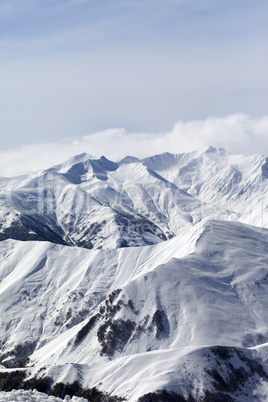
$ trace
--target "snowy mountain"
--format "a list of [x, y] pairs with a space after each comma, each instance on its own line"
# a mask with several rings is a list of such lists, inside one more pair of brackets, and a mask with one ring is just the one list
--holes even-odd
[[67, 395], [101, 401], [118, 401], [124, 399], [131, 402], [168, 401], [266, 401], [268, 393], [268, 329], [267, 322], [268, 300], [268, 252], [266, 158], [259, 156], [233, 156], [223, 150], [212, 147], [201, 152], [177, 155], [164, 154], [141, 160], [129, 156], [116, 163], [103, 158], [96, 160], [85, 154], [45, 171], [1, 180], [0, 299], [1, 317], [0, 390], [9, 391], [14, 388], [33, 389], [63, 398]]
[[148, 168], [153, 169], [163, 177], [201, 201], [226, 208], [240, 215], [239, 221], [260, 226], [268, 227], [268, 158], [260, 155], [247, 156], [241, 155], [233, 155], [221, 148], [210, 147], [205, 150], [192, 152], [187, 154], [172, 155], [167, 153], [142, 160]]
[[9, 180], [5, 180], [1, 183], [0, 204], [0, 240], [11, 238], [18, 240], [42, 240], [64, 245], [74, 245], [91, 249], [137, 246], [156, 244], [182, 232], [190, 229], [204, 220], [211, 219], [231, 219], [240, 215], [227, 210], [223, 207], [203, 202], [192, 196], [164, 178], [154, 170], [149, 169], [143, 162], [133, 158], [117, 163], [112, 162], [103, 157], [97, 160], [91, 159], [89, 155], [83, 154], [62, 164], [45, 171], [22, 176], [16, 176]]

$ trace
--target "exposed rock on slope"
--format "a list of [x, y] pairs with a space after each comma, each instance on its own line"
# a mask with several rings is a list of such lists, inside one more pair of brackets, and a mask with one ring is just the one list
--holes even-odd
[[[150, 168], [153, 163], [148, 160], [140, 161], [135, 158], [128, 158], [117, 164], [102, 157], [97, 160], [87, 158], [85, 153], [60, 165], [42, 172], [19, 176], [4, 180], [0, 183], [0, 240], [11, 238], [18, 240], [50, 241], [58, 244], [73, 245], [86, 248], [114, 248], [155, 244], [188, 230], [208, 219], [238, 219], [240, 215], [231, 211], [223, 206], [216, 206], [200, 201], [179, 188], [174, 182], [169, 181], [159, 173], [164, 164], [160, 161], [158, 173]], [[173, 154], [172, 161], [176, 161], [179, 157]], [[158, 158], [165, 160], [165, 154]], [[180, 166], [174, 165], [179, 172]]]
[[18, 367], [26, 365], [26, 377], [45, 377], [51, 379], [51, 386], [59, 382], [72, 383], [77, 379], [83, 389], [95, 387], [105, 392], [134, 401], [146, 394], [156, 393], [161, 388], [195, 401], [208, 400], [214, 395], [224, 400], [251, 401], [255, 396], [264, 401], [262, 396], [267, 388], [267, 369], [265, 361], [267, 354], [268, 331], [266, 323], [268, 270], [267, 265], [268, 231], [237, 223], [216, 221], [208, 224], [203, 232], [175, 238], [155, 246], [114, 250], [93, 251], [43, 243], [25, 243], [8, 240], [1, 243], [1, 269], [2, 343], [2, 364], [8, 367]]
[[249, 402], [253, 400], [266, 401], [268, 393], [268, 329], [267, 325], [268, 293], [268, 223], [267, 204], [268, 198], [267, 159], [261, 156], [233, 156], [224, 150], [211, 147], [201, 152], [173, 155], [167, 153], [142, 160], [130, 156], [117, 163], [102, 157], [97, 160], [86, 154], [79, 155], [62, 164], [42, 172], [0, 179], [0, 389], [9, 391], [13, 388], [36, 389], [62, 398], [68, 394], [90, 400], [115, 402], [124, 399], [131, 402], [172, 401], [196, 402], [219, 401]]

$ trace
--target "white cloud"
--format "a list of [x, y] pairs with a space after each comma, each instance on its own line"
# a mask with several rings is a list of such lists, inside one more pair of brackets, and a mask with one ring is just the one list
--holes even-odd
[[259, 153], [263, 154], [268, 148], [268, 116], [257, 118], [252, 118], [245, 114], [233, 114], [222, 118], [212, 117], [203, 120], [183, 121], [177, 122], [171, 131], [163, 133], [129, 133], [123, 129], [110, 129], [88, 135], [72, 141], [64, 141], [59, 143], [33, 144], [0, 153], [0, 176], [11, 176], [24, 171], [45, 169], [61, 162], [76, 154], [86, 152], [97, 157], [104, 155], [110, 159], [117, 160], [127, 155], [131, 155], [139, 157], [144, 157], [167, 151], [173, 153], [185, 152], [211, 145], [224, 148], [233, 153], [242, 153], [246, 154]]

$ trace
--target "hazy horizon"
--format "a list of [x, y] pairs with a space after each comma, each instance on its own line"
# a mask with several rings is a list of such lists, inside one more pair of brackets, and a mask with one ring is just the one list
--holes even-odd
[[87, 152], [96, 156], [104, 155], [114, 159], [130, 154], [141, 157], [166, 151], [178, 153], [210, 145], [223, 147], [234, 153], [265, 153], [267, 148], [268, 118], [268, 79], [266, 69], [268, 58], [268, 29], [266, 21], [268, 3], [263, 0], [252, 2], [248, 0], [206, 0], [201, 3], [196, 0], [120, 0], [99, 2], [95, 0], [39, 0], [0, 0], [0, 160], [0, 175], [12, 174], [26, 170], [43, 168], [59, 162], [77, 153]]

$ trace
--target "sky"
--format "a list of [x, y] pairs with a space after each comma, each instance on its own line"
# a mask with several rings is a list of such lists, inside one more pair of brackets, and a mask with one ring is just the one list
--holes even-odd
[[105, 154], [115, 159], [128, 154], [144, 156], [167, 151], [178, 153], [206, 145], [223, 146], [232, 152], [245, 153], [266, 153], [268, 142], [267, 106], [268, 102], [268, 22], [268, 0], [52, 0], [0, 0], [0, 175], [14, 174], [17, 170], [30, 169], [42, 168], [65, 159], [73, 153], [86, 152], [98, 156]]

